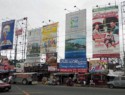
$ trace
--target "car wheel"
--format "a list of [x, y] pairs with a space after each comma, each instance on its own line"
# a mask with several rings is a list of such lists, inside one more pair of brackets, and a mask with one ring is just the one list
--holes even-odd
[[4, 91], [9, 91], [10, 89], [11, 88], [8, 87], [4, 88]]
[[22, 82], [22, 84], [26, 85], [28, 83], [26, 79], [25, 78]]
[[113, 88], [115, 87], [111, 84], [110, 83], [109, 88]]

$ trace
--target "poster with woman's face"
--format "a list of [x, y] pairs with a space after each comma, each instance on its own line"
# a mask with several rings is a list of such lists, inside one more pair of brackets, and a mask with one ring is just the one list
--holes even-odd
[[14, 26], [15, 20], [10, 20], [12, 21], [7, 21], [2, 23], [2, 27], [1, 38], [1, 50], [10, 49], [12, 49], [13, 45], [13, 40]]

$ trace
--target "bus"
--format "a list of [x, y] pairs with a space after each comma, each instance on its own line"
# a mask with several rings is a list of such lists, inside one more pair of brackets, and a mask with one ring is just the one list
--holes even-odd
[[33, 72], [29, 72], [31, 73], [15, 73], [13, 74], [12, 83], [20, 83], [25, 85], [28, 84], [37, 84], [38, 83], [37, 78], [37, 73]]

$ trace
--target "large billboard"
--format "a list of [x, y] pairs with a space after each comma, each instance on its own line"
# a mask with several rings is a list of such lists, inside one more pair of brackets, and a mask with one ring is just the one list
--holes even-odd
[[120, 57], [119, 39], [119, 22], [118, 15], [119, 17], [118, 12], [118, 6], [107, 6], [109, 7], [105, 7], [93, 9], [93, 31], [92, 35], [93, 45], [93, 56], [94, 58], [105, 57], [113, 57], [111, 58], [116, 57]]
[[9, 21], [3, 22], [2, 25], [1, 37], [1, 41], [0, 46], [1, 46], [1, 50], [12, 49], [13, 47], [13, 38], [14, 30], [15, 20], [11, 20]]
[[85, 9], [83, 10], [78, 11], [74, 12], [73, 12], [66, 14], [66, 30], [65, 45], [65, 56], [66, 60], [68, 58], [86, 58], [86, 10]]
[[108, 65], [107, 67], [108, 63], [107, 65], [107, 60], [90, 60], [89, 63], [89, 71], [90, 73], [99, 72], [107, 72], [108, 70]]
[[59, 70], [62, 72], [87, 72], [87, 67], [88, 69], [87, 63], [85, 59], [61, 59], [59, 65]]
[[51, 24], [44, 26], [43, 25], [42, 34], [42, 40], [41, 53], [43, 54], [56, 52], [57, 44], [57, 36], [58, 26], [58, 22], [56, 23]]
[[34, 62], [40, 62], [40, 51], [41, 37], [41, 28], [35, 28], [37, 29], [33, 29], [29, 31], [28, 32], [28, 37], [27, 41], [28, 39], [27, 50], [27, 62], [29, 58], [29, 61]]

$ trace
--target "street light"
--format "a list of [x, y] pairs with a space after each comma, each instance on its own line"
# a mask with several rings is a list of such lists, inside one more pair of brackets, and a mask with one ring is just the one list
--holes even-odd
[[78, 9], [80, 12], [80, 10], [75, 4], [74, 8]]
[[54, 23], [54, 21], [49, 19], [49, 23], [50, 22]]
[[70, 12], [70, 11], [65, 8], [64, 10]]
[[48, 25], [48, 23], [44, 21], [41, 22], [44, 23]]

